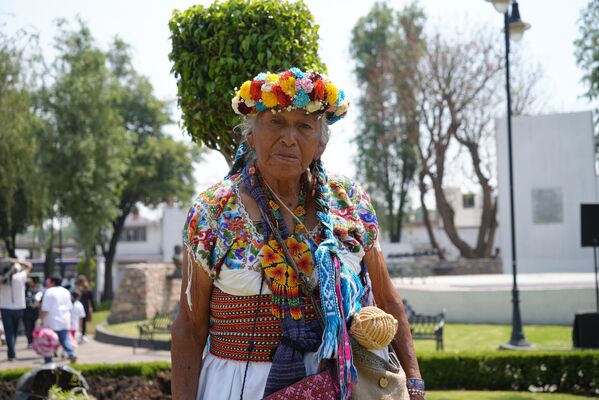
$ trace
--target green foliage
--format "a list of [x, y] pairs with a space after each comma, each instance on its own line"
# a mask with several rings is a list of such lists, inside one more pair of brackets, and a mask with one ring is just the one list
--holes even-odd
[[[99, 312], [106, 311], [110, 311], [112, 304], [112, 300], [108, 299], [110, 300], [104, 300], [99, 303], [97, 309], [93, 311]], [[94, 313], [94, 317], [96, 314], [97, 313]]]
[[[40, 148], [38, 137], [44, 125], [36, 112], [35, 94], [37, 90], [35, 83], [35, 68], [37, 63], [36, 44], [35, 38], [25, 33], [16, 34], [13, 38], [0, 33], [0, 211], [0, 239], [4, 241], [10, 255], [14, 256], [16, 234], [25, 232], [29, 225], [41, 222], [47, 209], [47, 183], [44, 172], [40, 167]], [[34, 54], [27, 53], [33, 50]]]
[[579, 21], [579, 28], [580, 36], [574, 43], [576, 47], [576, 58], [578, 66], [586, 72], [582, 80], [588, 85], [587, 97], [592, 100], [599, 97], [599, 0], [590, 0], [586, 8], [581, 13], [581, 17]]
[[[91, 288], [95, 288], [96, 276], [96, 262], [94, 258], [91, 258], [90, 261], [90, 266], [89, 264], [91, 275], [87, 277], [90, 284]], [[78, 275], [85, 275], [86, 273], [86, 260], [82, 258], [78, 262], [75, 266], [76, 272], [77, 270]]]
[[235, 88], [258, 73], [266, 70], [274, 72], [292, 67], [325, 69], [317, 54], [318, 46], [318, 26], [314, 24], [313, 17], [303, 1], [289, 2], [278, 0], [228, 0], [205, 7], [201, 5], [194, 6], [182, 12], [175, 10], [169, 24], [172, 42], [172, 50], [169, 56], [173, 64], [172, 71], [178, 81], [178, 103], [183, 112], [183, 126], [195, 141], [220, 152], [231, 165], [237, 145], [237, 139], [233, 135], [233, 128], [240, 122], [232, 111], [230, 103]]
[[120, 116], [114, 107], [115, 95], [107, 66], [107, 57], [95, 44], [88, 28], [80, 21], [78, 29], [69, 30], [64, 21], [59, 23], [59, 33], [56, 38], [57, 58], [53, 66], [55, 80], [46, 97], [46, 105], [53, 127], [48, 133], [47, 168], [52, 177], [52, 186], [62, 215], [69, 215], [76, 227], [88, 259], [96, 243], [100, 228], [105, 225], [118, 214], [118, 202], [122, 186], [121, 178], [125, 168], [128, 145]]
[[81, 392], [81, 389], [63, 390], [57, 385], [53, 385], [48, 392], [48, 400], [84, 400], [88, 399], [93, 398]]
[[[152, 379], [160, 372], [165, 371], [170, 369], [170, 362], [158, 361], [156, 362], [139, 363], [93, 364], [78, 364], [73, 367], [80, 372], [84, 377], [91, 376], [105, 376], [110, 377], [133, 376], [142, 376], [148, 379]], [[0, 381], [7, 381], [16, 380], [32, 368], [20, 368], [18, 369], [6, 370], [0, 371]]]
[[115, 95], [115, 107], [121, 119], [130, 150], [124, 155], [127, 166], [121, 177], [122, 190], [119, 197], [118, 212], [111, 221], [111, 230], [103, 232], [101, 240], [103, 245], [108, 241], [108, 247], [102, 246], [106, 260], [105, 269], [105, 287], [104, 294], [106, 298], [112, 298], [112, 265], [118, 242], [125, 220], [137, 202], [141, 202], [150, 207], [155, 206], [163, 202], [178, 201], [187, 203], [192, 195], [194, 185], [193, 172], [193, 162], [197, 157], [197, 149], [192, 148], [167, 136], [163, 131], [164, 126], [170, 122], [167, 103], [157, 98], [153, 93], [153, 87], [146, 77], [139, 75], [132, 66], [128, 45], [117, 38], [107, 54], [113, 83], [113, 91]]
[[496, 352], [461, 354], [438, 354], [418, 357], [420, 368], [428, 388], [435, 390], [507, 390], [524, 391], [534, 388], [538, 390], [586, 395], [599, 394], [599, 352], [595, 351], [518, 352]]
[[418, 134], [418, 118], [419, 112], [417, 100], [417, 64], [424, 48], [422, 33], [425, 16], [414, 3], [397, 13], [384, 3], [375, 3], [369, 13], [360, 19], [352, 30], [351, 53], [356, 62], [355, 72], [361, 87], [361, 95], [358, 102], [361, 115], [359, 132], [355, 139], [358, 149], [357, 156], [358, 174], [371, 194], [376, 205], [383, 208], [379, 214], [392, 242], [400, 241], [402, 220], [408, 199], [407, 194], [417, 167], [416, 145]]

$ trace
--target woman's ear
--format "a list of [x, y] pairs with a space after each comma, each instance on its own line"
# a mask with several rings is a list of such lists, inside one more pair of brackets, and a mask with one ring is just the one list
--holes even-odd
[[320, 143], [318, 148], [314, 156], [314, 160], [316, 160], [320, 159], [326, 148], [326, 144], [322, 143]]
[[246, 140], [250, 148], [254, 149], [254, 143], [255, 137], [254, 139], [253, 131], [250, 131], [246, 136]]

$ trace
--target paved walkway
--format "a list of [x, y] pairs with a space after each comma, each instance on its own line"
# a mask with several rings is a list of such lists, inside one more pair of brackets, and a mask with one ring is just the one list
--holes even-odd
[[[120, 346], [112, 345], [103, 343], [90, 339], [90, 341], [79, 346], [77, 350], [77, 363], [81, 364], [98, 363], [148, 362], [149, 361], [170, 361], [170, 351], [156, 351], [144, 348], [137, 348], [134, 354], [132, 347]], [[27, 342], [24, 336], [17, 337], [16, 356], [17, 360], [13, 362], [7, 362], [6, 346], [0, 346], [0, 370], [11, 369], [25, 367], [34, 367], [42, 364], [43, 359], [32, 350], [27, 350]], [[68, 360], [63, 360], [55, 357], [54, 362], [62, 362], [68, 365]]]

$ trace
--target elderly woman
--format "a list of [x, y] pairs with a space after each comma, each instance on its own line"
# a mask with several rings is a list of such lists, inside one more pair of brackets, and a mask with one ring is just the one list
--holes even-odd
[[[279, 74], [262, 73], [241, 86], [232, 101], [233, 110], [244, 117], [243, 140], [228, 177], [198, 196], [190, 209], [184, 229], [185, 244], [181, 308], [172, 330], [172, 390], [175, 399], [261, 399], [316, 373], [327, 360], [335, 366], [336, 398], [348, 399], [357, 380], [348, 331], [352, 316], [363, 306], [375, 304], [398, 320], [398, 328], [392, 343], [407, 377], [407, 389], [403, 398], [424, 399], [424, 390], [408, 324], [400, 297], [392, 285], [377, 238], [378, 234], [377, 220], [367, 195], [346, 177], [326, 175], [321, 159], [329, 137], [329, 125], [344, 117], [349, 105], [344, 95], [324, 74], [292, 68]], [[389, 352], [381, 351], [382, 357], [388, 359]]]

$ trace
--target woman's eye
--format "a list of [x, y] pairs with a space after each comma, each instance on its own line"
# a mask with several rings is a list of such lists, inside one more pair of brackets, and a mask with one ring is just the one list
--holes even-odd
[[299, 125], [300, 128], [304, 130], [311, 130], [312, 128], [312, 126], [308, 124], [303, 123]]
[[273, 125], [282, 125], [282, 121], [280, 119], [274, 118], [270, 120]]

